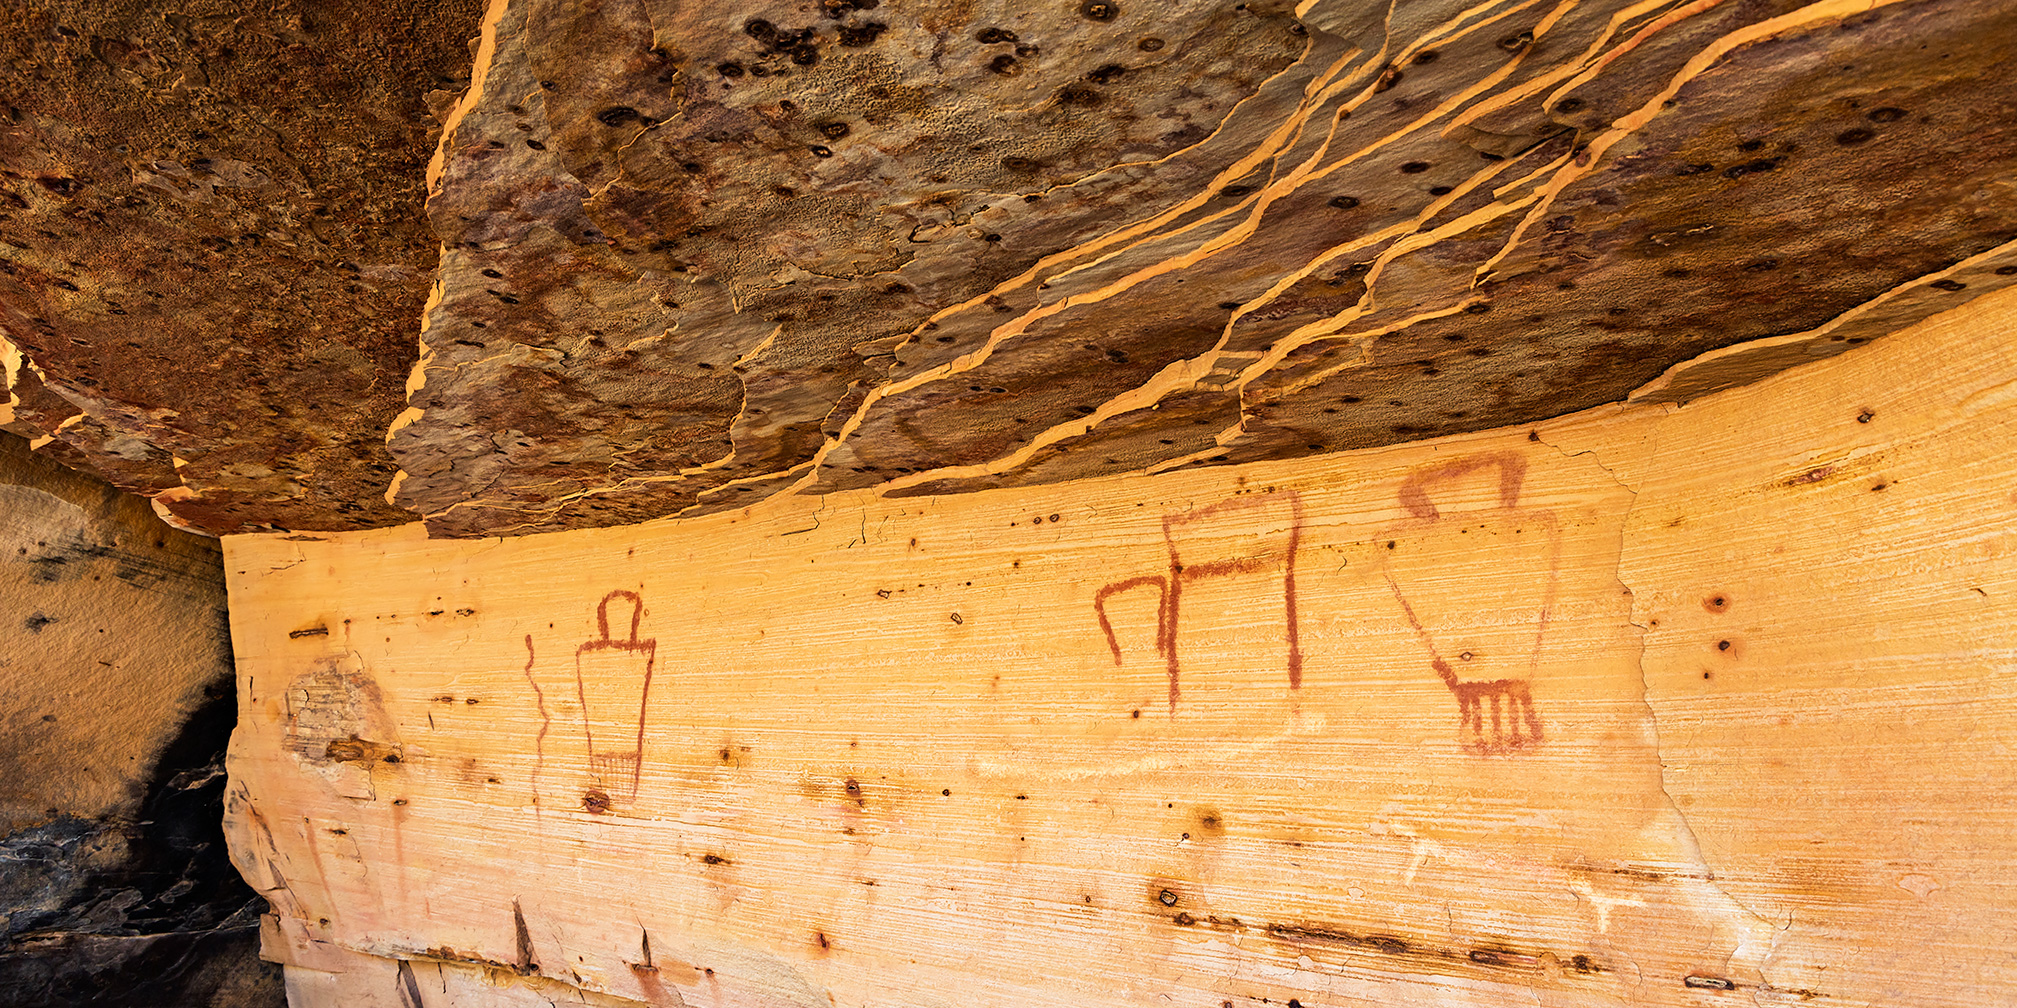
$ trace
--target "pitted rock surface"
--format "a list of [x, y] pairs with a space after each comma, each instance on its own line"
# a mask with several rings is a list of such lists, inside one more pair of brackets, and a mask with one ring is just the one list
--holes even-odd
[[9, 406], [0, 408], [0, 423], [65, 462], [157, 499], [183, 525], [212, 533], [268, 528], [347, 529], [410, 521], [382, 498], [396, 468], [382, 446], [385, 427], [399, 411], [438, 250], [421, 210], [435, 124], [427, 117], [427, 95], [448, 98], [465, 86], [480, 6], [472, 0], [412, 5], [301, 3], [59, 4], [34, 1], [0, 7], [0, 54], [8, 81], [0, 123], [0, 322], [8, 343]]
[[[437, 536], [498, 535], [615, 524], [743, 506], [769, 495], [873, 487], [894, 495], [942, 493], [1338, 451], [1516, 424], [1628, 398], [1678, 402], [1842, 351], [2012, 281], [2017, 265], [2017, 65], [2006, 54], [2017, 12], [1986, 0], [1668, 3], [1079, 2], [864, 0], [726, 5], [670, 0], [494, 0], [484, 18], [462, 95], [435, 94], [442, 141], [425, 181], [438, 265], [406, 240], [404, 300], [352, 326], [340, 290], [250, 357], [293, 377], [266, 395], [276, 416], [245, 416], [244, 374], [215, 366], [213, 402], [173, 375], [108, 394], [71, 336], [116, 361], [97, 330], [45, 306], [86, 292], [0, 290], [15, 343], [15, 422], [209, 531], [393, 523], [419, 514]], [[405, 412], [393, 418], [387, 377], [409, 363], [396, 336], [420, 342]], [[238, 294], [228, 310], [277, 316], [272, 285]], [[175, 410], [230, 412], [207, 438]], [[221, 168], [181, 187], [239, 194]], [[103, 256], [80, 259], [80, 279], [128, 269]], [[31, 207], [71, 197], [32, 182]], [[377, 240], [421, 225], [389, 217]]]

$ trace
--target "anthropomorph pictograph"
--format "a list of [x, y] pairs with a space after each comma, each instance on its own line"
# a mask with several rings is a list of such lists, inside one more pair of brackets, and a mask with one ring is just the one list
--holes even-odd
[[[1291, 690], [1301, 686], [1302, 659], [1297, 614], [1296, 558], [1301, 539], [1303, 514], [1300, 497], [1292, 490], [1271, 493], [1237, 497], [1194, 511], [1166, 516], [1161, 523], [1169, 561], [1166, 572], [1126, 578], [1104, 586], [1094, 596], [1094, 611], [1117, 666], [1123, 663], [1123, 653], [1107, 610], [1109, 600], [1122, 593], [1153, 586], [1158, 592], [1155, 646], [1167, 670], [1170, 713], [1175, 714], [1180, 693], [1181, 664], [1178, 632], [1184, 586], [1199, 579], [1269, 572], [1281, 565], [1287, 680]], [[1254, 551], [1228, 557], [1223, 554], [1244, 544]], [[1287, 517], [1281, 526], [1267, 523], [1273, 517]], [[1223, 534], [1242, 525], [1238, 534]]]
[[[1560, 528], [1552, 510], [1519, 507], [1527, 461], [1513, 452], [1469, 456], [1417, 469], [1403, 481], [1397, 498], [1409, 516], [1388, 529], [1375, 550], [1382, 558], [1382, 573], [1405, 618], [1428, 653], [1430, 667], [1458, 701], [1459, 740], [1466, 749], [1479, 754], [1507, 754], [1535, 748], [1543, 741], [1542, 723], [1532, 701], [1533, 682], [1556, 593], [1561, 549]], [[1437, 503], [1433, 495], [1459, 485], [1481, 488], [1476, 475], [1495, 476], [1483, 501]], [[1506, 626], [1505, 614], [1515, 614], [1519, 622]]]
[[[656, 657], [656, 640], [638, 637], [645, 608], [639, 593], [620, 589], [607, 594], [596, 607], [597, 635], [575, 648], [572, 680], [551, 693], [540, 685], [533, 639], [528, 635], [526, 675], [535, 692], [542, 719], [538, 745], [541, 763], [545, 762], [549, 730], [571, 731], [566, 722], [578, 721], [585, 749], [566, 746], [577, 755], [585, 754], [585, 776], [577, 802], [590, 813], [605, 813], [636, 798], [643, 758], [645, 722]], [[611, 603], [627, 603], [629, 622], [626, 637], [615, 637], [610, 630]]]

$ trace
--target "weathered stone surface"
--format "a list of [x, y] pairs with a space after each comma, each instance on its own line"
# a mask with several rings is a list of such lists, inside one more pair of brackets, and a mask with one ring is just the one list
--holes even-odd
[[[2011, 282], [2017, 214], [2017, 70], [2005, 54], [2017, 13], [1989, 0], [1496, 4], [1158, 0], [1040, 5], [932, 0], [772, 0], [732, 7], [679, 0], [495, 0], [481, 20], [468, 1], [416, 11], [274, 7], [245, 16], [16, 12], [11, 54], [30, 84], [1, 128], [7, 191], [0, 324], [13, 342], [11, 427], [209, 531], [353, 528], [423, 516], [437, 535], [512, 534], [729, 509], [772, 494], [879, 486], [905, 496], [1306, 455], [1526, 422], [1633, 395], [1684, 399], [1837, 352]], [[420, 186], [429, 134], [422, 99], [447, 127]], [[472, 64], [459, 41], [482, 28]]]
[[1503, 426], [1622, 398], [1672, 365], [1720, 347], [1823, 329], [1794, 352], [1754, 353], [1694, 383], [1709, 389], [1831, 353], [2010, 281], [1997, 260], [1963, 278], [1945, 272], [2017, 235], [2017, 71], [2003, 54], [2017, 17], [1999, 5], [1953, 0], [1878, 5], [1710, 4], [1655, 10], [1617, 5], [1303, 4], [1132, 3], [1034, 9], [911, 2], [720, 6], [647, 0], [579, 9], [524, 0], [499, 4], [430, 203], [448, 248], [411, 411], [391, 441], [405, 474], [394, 496], [443, 534], [481, 534], [624, 522], [739, 505], [769, 493], [886, 485], [899, 495], [1048, 482], [1108, 472], [1279, 458]]
[[279, 978], [256, 960], [256, 916], [265, 906], [228, 864], [222, 837], [223, 752], [236, 712], [219, 555], [215, 542], [164, 526], [142, 501], [29, 453], [18, 438], [0, 433], [0, 1002], [11, 1006], [276, 1004]]
[[1608, 405], [1549, 421], [1316, 458], [909, 500], [863, 491], [779, 498], [714, 516], [478, 542], [428, 541], [422, 528], [225, 539], [241, 690], [226, 818], [237, 863], [273, 901], [264, 949], [287, 964], [296, 1008], [519, 1008], [584, 1002], [660, 1008], [939, 1008], [945, 1006], [1436, 1008], [1852, 1008], [2001, 1005], [2017, 979], [2017, 814], [2010, 625], [2017, 616], [2017, 290], [2004, 290], [1796, 372], [1674, 405]]
[[65, 460], [157, 498], [184, 523], [213, 532], [254, 527], [355, 528], [407, 519], [381, 499], [393, 468], [381, 445], [384, 427], [398, 409], [437, 249], [421, 217], [422, 175], [431, 136], [422, 98], [432, 89], [462, 87], [478, 8], [474, 0], [418, 5], [324, 3], [58, 4], [33, 1], [0, 6], [0, 59], [7, 84], [0, 139], [0, 328], [33, 367], [8, 369], [30, 383], [10, 425]]

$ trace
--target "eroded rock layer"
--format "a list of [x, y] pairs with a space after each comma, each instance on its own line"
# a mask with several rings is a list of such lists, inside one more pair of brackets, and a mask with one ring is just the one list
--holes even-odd
[[398, 411], [437, 251], [420, 212], [431, 131], [424, 96], [465, 86], [479, 5], [472, 0], [406, 5], [337, 2], [121, 3], [0, 5], [0, 56], [7, 85], [0, 109], [0, 330], [14, 346], [0, 422], [67, 463], [154, 497], [186, 525], [214, 533], [264, 527], [344, 529], [411, 520], [381, 499], [395, 468], [383, 448], [384, 427]]
[[[677, 0], [493, 0], [471, 63], [457, 49], [479, 23], [467, 5], [398, 13], [291, 9], [224, 20], [136, 13], [76, 26], [53, 14], [22, 16], [14, 64], [38, 77], [9, 119], [0, 319], [21, 360], [9, 366], [12, 426], [212, 531], [387, 525], [422, 515], [435, 535], [484, 535], [615, 524], [742, 505], [771, 494], [882, 486], [891, 494], [939, 493], [1330, 452], [1520, 423], [1630, 396], [1679, 401], [1837, 352], [2008, 283], [2017, 272], [2017, 10], [1985, 0], [1460, 3], [837, 0], [720, 5]], [[421, 94], [446, 127], [417, 205], [428, 134]]]

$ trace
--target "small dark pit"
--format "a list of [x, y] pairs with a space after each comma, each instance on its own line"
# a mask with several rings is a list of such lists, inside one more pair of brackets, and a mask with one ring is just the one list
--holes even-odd
[[843, 47], [860, 48], [873, 44], [880, 34], [887, 30], [887, 25], [879, 22], [870, 22], [856, 26], [844, 26], [838, 29], [838, 41]]

